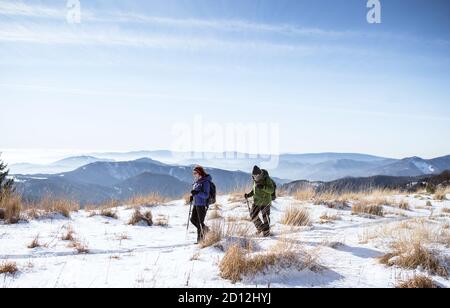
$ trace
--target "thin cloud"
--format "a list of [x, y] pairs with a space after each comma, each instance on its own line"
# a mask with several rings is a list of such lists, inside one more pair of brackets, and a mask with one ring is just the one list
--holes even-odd
[[[241, 20], [207, 20], [191, 18], [186, 19], [165, 17], [152, 16], [131, 12], [126, 12], [112, 11], [108, 12], [102, 11], [101, 15], [93, 11], [86, 9], [82, 9], [81, 13], [83, 22], [102, 23], [125, 23], [136, 24], [136, 23], [169, 27], [177, 27], [185, 29], [195, 29], [210, 30], [226, 32], [252, 32], [257, 33], [307, 37], [321, 37], [337, 39], [369, 36], [370, 34], [356, 31], [334, 31], [315, 28], [308, 28], [287, 24], [269, 24], [252, 22]], [[67, 13], [64, 7], [58, 8], [35, 5], [30, 5], [19, 2], [10, 2], [0, 1], [0, 15], [20, 16], [31, 17], [38, 17], [46, 19], [57, 19], [61, 20], [65, 19]]]
[[222, 38], [216, 36], [180, 35], [167, 34], [141, 33], [130, 31], [110, 31], [109, 29], [97, 28], [76, 28], [65, 26], [41, 26], [35, 23], [19, 23], [0, 23], [0, 42], [20, 42], [42, 44], [118, 46], [144, 48], [189, 50], [199, 50], [238, 51], [278, 52], [286, 52], [295, 53], [296, 56], [303, 56], [314, 55], [320, 52], [337, 53], [364, 53], [364, 50], [344, 46], [321, 44], [297, 43], [280, 43], [264, 40], [245, 40]]
[[[253, 22], [242, 20], [234, 20], [226, 19], [216, 20], [212, 19], [210, 20], [190, 18], [178, 18], [151, 16], [135, 12], [103, 11], [100, 13], [82, 7], [81, 15], [83, 23], [109, 23], [118, 24], [122, 23], [131, 24], [143, 24], [163, 27], [202, 30], [242, 33], [254, 33], [292, 37], [321, 38], [329, 40], [362, 39], [380, 39], [397, 42], [401, 41], [416, 44], [428, 44], [443, 48], [448, 48], [450, 44], [448, 40], [437, 38], [420, 38], [404, 34], [396, 34], [388, 32], [346, 31], [336, 31], [325, 29], [301, 27], [290, 24], [270, 24]], [[65, 20], [67, 12], [65, 6], [57, 7], [53, 7], [38, 5], [31, 5], [16, 1], [10, 2], [0, 0], [0, 15], [18, 16]]]
[[46, 6], [33, 5], [33, 6], [17, 1], [0, 1], [0, 15], [23, 16], [30, 17], [53, 18], [60, 18], [61, 16], [65, 16], [65, 11], [64, 7], [58, 8], [54, 8]]

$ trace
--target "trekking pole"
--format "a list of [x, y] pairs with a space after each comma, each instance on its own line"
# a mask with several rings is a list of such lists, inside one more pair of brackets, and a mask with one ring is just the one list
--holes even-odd
[[250, 214], [251, 216], [251, 211], [248, 198], [246, 198], [246, 200], [247, 206]]
[[191, 215], [193, 202], [191, 200], [190, 204], [189, 213], [187, 221], [186, 234], [186, 238], [187, 240], [189, 229], [190, 219]]

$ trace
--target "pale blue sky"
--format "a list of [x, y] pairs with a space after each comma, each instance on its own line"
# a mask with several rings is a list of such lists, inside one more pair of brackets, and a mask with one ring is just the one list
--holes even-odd
[[420, 1], [382, 0], [382, 25], [369, 25], [366, 20], [366, 0], [274, 1], [265, 0], [191, 1], [81, 1], [82, 22], [78, 26], [66, 23], [66, 1], [0, 1], [0, 130], [7, 133], [0, 138], [0, 150], [21, 148], [99, 150], [169, 149], [173, 141], [171, 128], [178, 122], [192, 122], [195, 115], [223, 124], [230, 122], [279, 122], [281, 134], [280, 152], [361, 152], [394, 157], [413, 156], [433, 157], [450, 154], [450, 3], [445, 0]]

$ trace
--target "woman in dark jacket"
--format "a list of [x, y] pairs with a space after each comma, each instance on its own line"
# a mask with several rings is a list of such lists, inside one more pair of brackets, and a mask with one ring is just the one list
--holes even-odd
[[210, 191], [211, 187], [212, 177], [206, 173], [203, 167], [198, 166], [193, 169], [193, 174], [195, 181], [193, 185], [193, 189], [191, 192], [191, 201], [193, 204], [193, 209], [190, 221], [197, 229], [197, 242], [201, 242], [209, 229], [204, 223], [205, 219], [208, 209], [208, 200], [210, 196]]

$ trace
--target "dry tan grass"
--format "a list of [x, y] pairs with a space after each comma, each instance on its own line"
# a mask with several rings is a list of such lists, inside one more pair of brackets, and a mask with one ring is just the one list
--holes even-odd
[[446, 221], [431, 221], [426, 218], [412, 218], [412, 219], [396, 222], [388, 223], [381, 226], [363, 229], [363, 233], [360, 237], [360, 242], [367, 242], [371, 240], [381, 239], [384, 241], [388, 240], [394, 242], [422, 243], [423, 244], [442, 244], [450, 248], [450, 231], [445, 228]]
[[223, 216], [222, 216], [220, 211], [215, 209], [214, 209], [210, 211], [209, 210], [208, 219], [211, 220], [223, 219]]
[[130, 236], [126, 233], [122, 233], [118, 235], [117, 235], [116, 239], [120, 241], [127, 240], [131, 239], [130, 238]]
[[425, 276], [421, 276], [419, 275], [405, 281], [401, 281], [397, 284], [396, 288], [407, 289], [433, 289], [438, 288], [438, 287], [431, 278]]
[[448, 276], [448, 271], [445, 264], [442, 263], [436, 253], [426, 248], [422, 244], [399, 241], [392, 244], [393, 251], [379, 258], [381, 263], [390, 266], [397, 266], [402, 268], [411, 270], [419, 268], [419, 267], [426, 270], [431, 274], [446, 277]]
[[246, 201], [244, 195], [250, 191], [250, 190], [246, 192], [244, 191], [238, 192], [234, 192], [230, 194], [229, 193], [228, 202], [231, 203], [245, 203]]
[[252, 224], [236, 222], [230, 222], [226, 224], [224, 229], [224, 233], [226, 237], [240, 237], [245, 238], [250, 236], [253, 226]]
[[124, 202], [128, 207], [128, 208], [143, 207], [151, 207], [160, 205], [164, 205], [166, 203], [170, 201], [168, 198], [155, 193], [152, 194], [135, 196], [131, 198]]
[[243, 249], [238, 245], [232, 245], [226, 252], [224, 257], [220, 263], [219, 267], [220, 271], [220, 276], [225, 279], [231, 280], [234, 284], [242, 279], [241, 277], [247, 273], [247, 260], [246, 255]]
[[32, 241], [27, 247], [30, 249], [32, 249], [45, 246], [46, 245], [42, 245], [39, 241], [39, 239], [40, 235], [38, 235], [40, 234], [36, 235], [34, 239]]
[[337, 221], [342, 219], [341, 216], [337, 214], [333, 215], [329, 214], [330, 213], [325, 213], [320, 217], [321, 221], [325, 223], [335, 221]]
[[298, 200], [299, 201], [309, 201], [313, 200], [316, 195], [315, 190], [312, 188], [309, 188], [305, 189], [297, 190], [293, 195], [294, 199]]
[[190, 260], [191, 261], [196, 261], [200, 260], [200, 256], [201, 256], [200, 252], [195, 252], [197, 253], [194, 253]]
[[117, 209], [121, 204], [122, 203], [118, 200], [112, 199], [103, 203], [94, 205], [92, 204], [85, 205], [83, 208], [86, 212], [92, 212], [97, 211], [103, 209]]
[[442, 208], [441, 212], [442, 210], [442, 214], [443, 213], [449, 214], [450, 212], [450, 208]]
[[294, 268], [298, 270], [302, 270], [308, 268], [314, 271], [319, 271], [322, 267], [317, 264], [315, 258], [307, 254], [300, 253], [296, 247], [283, 243], [279, 243], [267, 252], [249, 255], [247, 253], [240, 245], [233, 245], [229, 247], [219, 265], [220, 273], [222, 278], [230, 280], [235, 283], [241, 280], [244, 276], [251, 275], [255, 275], [259, 273], [263, 273], [272, 268], [276, 267], [284, 269], [290, 268]]
[[169, 216], [159, 214], [161, 215], [158, 215], [155, 221], [155, 226], [163, 227], [167, 227], [169, 224]]
[[250, 222], [251, 220], [250, 216], [249, 215], [245, 216], [237, 216], [231, 215], [233, 216], [228, 216], [225, 218], [227, 222], [244, 222], [242, 221]]
[[404, 210], [408, 210], [408, 211], [410, 210], [410, 206], [408, 201], [406, 200], [403, 200], [399, 201], [399, 202], [395, 204], [397, 208]]
[[299, 227], [302, 226], [307, 226], [311, 225], [311, 219], [307, 209], [303, 207], [295, 206], [289, 206], [291, 207], [287, 208], [284, 214], [281, 219], [280, 223], [286, 225]]
[[91, 210], [89, 216], [89, 217], [100, 216], [101, 216], [114, 219], [118, 219], [117, 210], [116, 208], [104, 207], [106, 208], [102, 208], [99, 210]]
[[146, 211], [143, 215], [139, 209], [136, 209], [133, 214], [128, 223], [130, 225], [136, 225], [143, 221], [144, 222], [149, 226], [152, 226], [153, 224], [153, 216], [151, 211], [150, 210]]
[[367, 201], [359, 201], [352, 205], [352, 215], [372, 215], [382, 217], [384, 216], [384, 213], [383, 206], [378, 203], [374, 203]]
[[190, 199], [191, 195], [190, 193], [186, 193], [185, 196], [184, 194], [182, 199], [185, 201], [185, 205], [189, 205], [190, 203]]
[[71, 212], [75, 212], [79, 210], [80, 206], [77, 202], [69, 200], [64, 199], [60, 199], [49, 197], [47, 197], [36, 203], [26, 204], [24, 207], [26, 211], [29, 218], [35, 219], [49, 215], [56, 214], [60, 214], [67, 218], [71, 218]]
[[5, 223], [10, 224], [15, 224], [19, 222], [21, 218], [22, 204], [22, 200], [20, 196], [20, 195], [8, 192], [9, 193], [3, 193], [1, 198], [0, 199], [0, 208], [4, 209], [3, 214]]
[[434, 199], [439, 201], [443, 201], [448, 199], [447, 198], [446, 196], [449, 192], [447, 191], [449, 190], [448, 188], [444, 189], [445, 188], [438, 188], [434, 194]]
[[224, 226], [222, 222], [214, 222], [210, 227], [204, 238], [199, 244], [200, 247], [203, 248], [214, 246], [220, 242], [224, 236]]
[[351, 201], [358, 201], [369, 200], [375, 203], [382, 203], [387, 201], [387, 197], [401, 194], [401, 192], [397, 190], [383, 189], [376, 189], [368, 190], [360, 192], [342, 192], [332, 191], [314, 192], [309, 189], [302, 191], [295, 193], [293, 197], [301, 201], [306, 201], [313, 200], [315, 204], [319, 205], [324, 203], [333, 202], [347, 203]]
[[100, 211], [100, 215], [106, 217], [114, 219], [118, 219], [117, 211], [111, 208], [105, 208]]
[[87, 254], [89, 253], [89, 249], [87, 245], [87, 244], [81, 242], [77, 240], [75, 240], [71, 242], [68, 247], [73, 248], [77, 251], [78, 254]]
[[200, 244], [200, 247], [203, 248], [214, 246], [220, 243], [223, 238], [246, 238], [250, 237], [251, 230], [252, 226], [248, 224], [244, 223], [240, 223], [232, 222], [225, 223], [222, 221], [216, 221], [210, 226], [208, 234], [207, 232], [204, 239]]
[[4, 262], [0, 264], [0, 274], [8, 274], [13, 275], [17, 273], [19, 271], [16, 263], [14, 262], [4, 261]]
[[74, 238], [75, 233], [72, 227], [70, 226], [68, 227], [67, 228], [66, 233], [60, 238], [64, 241], [73, 241], [75, 240], [75, 236]]
[[241, 203], [245, 202], [245, 197], [243, 196], [247, 193], [251, 192], [253, 188], [253, 185], [249, 185], [245, 187], [236, 187], [231, 191], [228, 194], [228, 202], [231, 203]]

